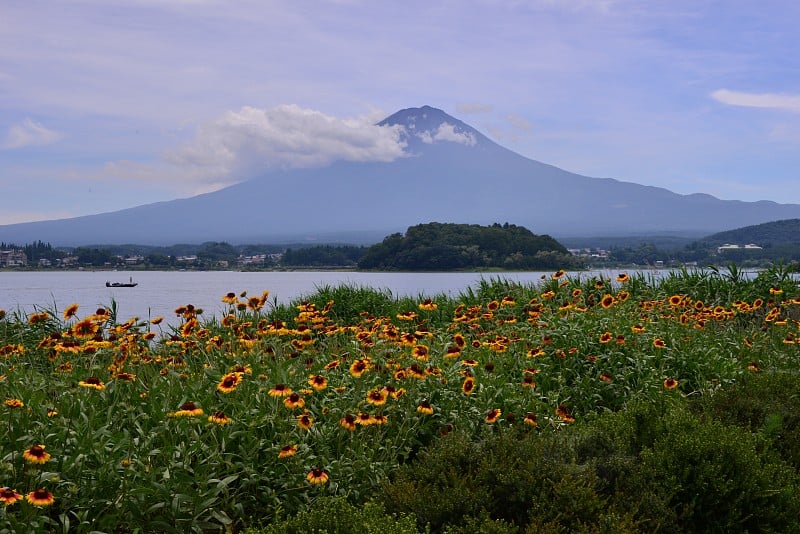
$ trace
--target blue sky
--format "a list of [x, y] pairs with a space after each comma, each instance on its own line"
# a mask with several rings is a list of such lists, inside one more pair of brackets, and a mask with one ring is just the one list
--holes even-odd
[[666, 188], [679, 193], [708, 193], [724, 199], [800, 203], [800, 61], [797, 51], [800, 2], [789, 0], [508, 0], [391, 1], [365, 0], [1, 0], [0, 11], [0, 224], [85, 215], [211, 191], [274, 168], [322, 165], [337, 159], [390, 160], [403, 154], [394, 137], [373, 124], [399, 109], [427, 105], [438, 107], [522, 155], [588, 176], [607, 177]]

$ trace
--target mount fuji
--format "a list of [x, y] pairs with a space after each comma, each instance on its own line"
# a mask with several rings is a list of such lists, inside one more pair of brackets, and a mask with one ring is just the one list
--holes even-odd
[[40, 240], [58, 246], [130, 243], [156, 245], [226, 241], [234, 244], [253, 243], [323, 242], [374, 243], [391, 233], [404, 231], [407, 227], [432, 221], [475, 224], [510, 223], [523, 226], [535, 233], [557, 237], [591, 236], [674, 235], [696, 236], [783, 219], [800, 218], [800, 205], [722, 200], [706, 194], [681, 195], [662, 188], [611, 179], [581, 176], [522, 156], [495, 143], [476, 129], [436, 108], [427, 106], [400, 110], [377, 124], [398, 129], [405, 155], [390, 162], [337, 161], [323, 168], [275, 170], [211, 193], [89, 216], [0, 226], [0, 241], [23, 244]]

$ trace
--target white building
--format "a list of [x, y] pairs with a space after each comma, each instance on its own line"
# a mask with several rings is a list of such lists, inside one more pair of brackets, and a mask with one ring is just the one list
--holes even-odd
[[21, 250], [10, 249], [12, 250], [0, 250], [0, 267], [10, 267], [27, 266], [28, 260], [27, 255]]

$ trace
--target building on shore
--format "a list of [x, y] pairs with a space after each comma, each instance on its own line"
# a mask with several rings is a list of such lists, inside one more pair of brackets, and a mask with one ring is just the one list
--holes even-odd
[[10, 249], [8, 250], [0, 250], [0, 267], [16, 267], [27, 266], [28, 262], [28, 258], [24, 251], [16, 249]]

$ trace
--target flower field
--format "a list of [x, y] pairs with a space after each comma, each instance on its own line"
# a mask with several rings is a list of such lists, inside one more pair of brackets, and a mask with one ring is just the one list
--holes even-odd
[[[268, 295], [220, 294], [221, 320], [208, 320], [189, 303], [178, 303], [179, 326], [115, 316], [114, 305], [99, 310], [40, 310], [29, 315], [0, 310], [0, 386], [4, 400], [0, 428], [0, 529], [7, 531], [153, 532], [228, 531], [262, 527], [340, 496], [353, 505], [385, 500], [401, 487], [395, 474], [456, 434], [473, 445], [513, 432], [516, 442], [525, 436], [564, 435], [633, 406], [713, 398], [749, 377], [798, 369], [800, 298], [796, 283], [786, 271], [777, 266], [749, 280], [736, 271], [678, 271], [660, 280], [622, 273], [610, 279], [571, 277], [559, 271], [530, 286], [493, 279], [454, 298], [425, 294], [414, 300], [363, 287], [326, 287], [288, 306], [270, 306]], [[642, 514], [633, 509], [623, 520], [633, 526]]]

